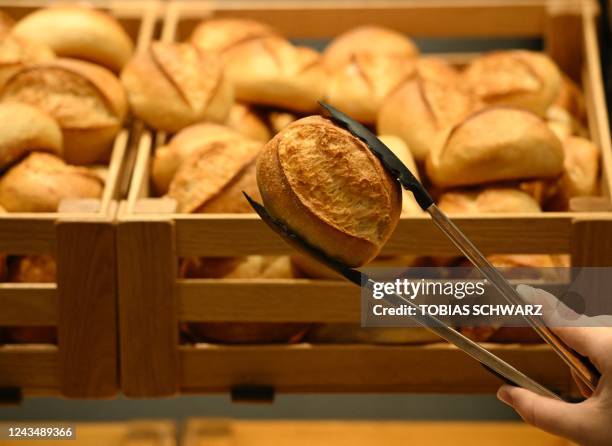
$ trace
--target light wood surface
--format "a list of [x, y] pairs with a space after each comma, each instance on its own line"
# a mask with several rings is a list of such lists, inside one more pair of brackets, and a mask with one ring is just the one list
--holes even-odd
[[272, 444], [287, 446], [371, 446], [375, 445], [396, 446], [487, 446], [493, 444], [497, 446], [568, 446], [573, 444], [564, 440], [518, 422], [415, 422], [393, 421], [297, 421], [291, 420], [279, 421], [205, 419], [192, 419], [187, 421], [187, 427], [183, 437], [182, 446], [262, 446]]

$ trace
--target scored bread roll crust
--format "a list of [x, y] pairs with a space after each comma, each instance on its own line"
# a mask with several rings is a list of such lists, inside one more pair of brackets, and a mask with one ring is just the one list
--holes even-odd
[[160, 194], [165, 194], [168, 190], [170, 184], [181, 163], [197, 150], [210, 144], [216, 142], [231, 145], [244, 143], [246, 138], [234, 130], [222, 125], [211, 123], [201, 123], [186, 127], [172, 137], [169, 143], [156, 149], [152, 165], [152, 178], [156, 191]]
[[233, 90], [229, 82], [224, 76], [221, 63], [216, 54], [204, 51], [188, 43], [173, 43], [156, 41], [151, 44], [149, 50], [139, 54], [128, 63], [121, 74], [121, 80], [126, 90], [131, 108], [134, 114], [155, 129], [171, 132], [176, 132], [189, 125], [204, 120], [222, 122], [226, 120], [233, 102]]
[[29, 105], [15, 102], [16, 103], [0, 103], [0, 169], [20, 159], [31, 151], [45, 151], [62, 156], [62, 135], [60, 127], [54, 119], [39, 109]]
[[213, 19], [199, 24], [190, 40], [197, 46], [218, 52], [223, 62], [226, 74], [234, 85], [236, 98], [244, 102], [281, 107], [296, 111], [309, 112], [317, 109], [317, 101], [323, 98], [326, 79], [326, 74], [321, 62], [320, 54], [310, 48], [294, 46], [287, 40], [276, 34], [264, 25], [247, 21], [244, 30], [237, 30], [240, 26], [240, 20], [217, 20]]
[[225, 123], [228, 127], [251, 139], [266, 143], [271, 137], [270, 130], [259, 114], [251, 107], [245, 104], [236, 103], [232, 107]]
[[63, 131], [64, 159], [71, 164], [87, 164], [106, 161], [109, 157], [113, 139], [120, 130], [127, 112], [127, 104], [125, 94], [119, 81], [111, 72], [100, 66], [86, 62], [72, 59], [56, 59], [48, 62], [26, 66], [13, 75], [7, 82], [1, 94], [2, 102], [23, 102], [37, 107], [46, 112], [57, 121]]
[[380, 108], [385, 98], [404, 81], [413, 75], [415, 67], [414, 59], [398, 55], [363, 53], [355, 53], [344, 65], [340, 65], [330, 72], [326, 96], [326, 101], [358, 121], [366, 123], [374, 123]]
[[52, 48], [58, 56], [81, 59], [101, 65], [115, 72], [119, 71], [131, 56], [133, 51], [133, 45], [130, 38], [118, 21], [107, 13], [84, 6], [67, 5], [40, 9], [31, 13], [22, 19], [14, 26], [13, 31], [16, 35], [31, 39], [45, 44]]
[[51, 154], [34, 151], [0, 178], [0, 205], [10, 212], [56, 212], [61, 200], [68, 198], [98, 198], [102, 196], [103, 184], [97, 175], [86, 168], [67, 165], [63, 160]]
[[255, 159], [262, 148], [260, 143], [247, 139], [243, 139], [240, 144], [223, 142], [212, 142], [207, 145], [202, 146], [184, 160], [179, 167], [169, 187], [168, 196], [177, 200], [177, 211], [182, 212], [220, 212], [237, 213], [252, 212], [252, 209], [242, 194], [243, 190], [258, 197], [255, 169]]
[[512, 50], [510, 51], [498, 51], [483, 55], [473, 60], [463, 73], [464, 86], [469, 89], [485, 103], [507, 105], [524, 108], [542, 116], [558, 96], [561, 83], [561, 74], [555, 63], [546, 54], [523, 50]]
[[367, 53], [381, 55], [391, 55], [406, 58], [416, 57], [419, 53], [417, 46], [406, 36], [394, 30], [379, 26], [367, 25], [352, 29], [336, 37], [326, 48], [323, 54], [323, 61], [328, 70], [336, 70], [347, 64], [356, 53]]
[[493, 187], [480, 190], [462, 191], [447, 192], [441, 195], [438, 201], [438, 207], [444, 212], [450, 214], [470, 214], [493, 213], [537, 213], [541, 212], [540, 206], [536, 200], [525, 192], [511, 188]]
[[563, 147], [565, 155], [564, 166], [564, 171], [560, 181], [560, 188], [564, 200], [567, 201], [572, 197], [591, 196], [596, 195], [598, 190], [598, 182], [600, 151], [598, 147], [593, 143], [585, 138], [570, 136], [563, 141]]
[[399, 187], [363, 142], [330, 121], [319, 116], [311, 116], [294, 122], [277, 134], [265, 147], [258, 159], [257, 168], [257, 181], [265, 206], [271, 215], [283, 222], [312, 245], [350, 266], [361, 266], [376, 256], [395, 228], [401, 212], [401, 194]]
[[454, 125], [464, 119], [479, 106], [475, 97], [456, 88], [453, 82], [441, 82], [438, 75], [434, 78], [425, 77], [419, 73], [415, 78], [405, 83], [387, 97], [380, 109], [377, 121], [377, 132], [381, 134], [398, 136], [404, 140], [417, 160], [421, 161], [425, 159], [430, 151], [442, 145], [444, 140]]
[[525, 110], [508, 107], [490, 107], [474, 113], [452, 129], [443, 145], [434, 148], [428, 156], [426, 166], [428, 175], [433, 184], [440, 187], [475, 185], [497, 181], [536, 178], [551, 178], [562, 174], [564, 156], [561, 142], [540, 117]]
[[28, 64], [43, 62], [53, 59], [55, 55], [49, 47], [39, 42], [16, 36], [12, 34], [2, 35], [0, 32], [0, 89], [3, 87], [7, 80], [21, 68]]

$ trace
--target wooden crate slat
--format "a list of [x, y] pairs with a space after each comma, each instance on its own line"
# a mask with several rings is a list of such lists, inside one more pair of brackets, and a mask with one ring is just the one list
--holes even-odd
[[[278, 392], [341, 392], [490, 393], [495, 391], [502, 384], [475, 361], [456, 348], [446, 344], [435, 344], [428, 346], [322, 345], [303, 344], [271, 346], [220, 346], [201, 344], [197, 346], [184, 346], [180, 348], [181, 362], [181, 390], [185, 392], [226, 392], [237, 386], [272, 386]], [[487, 344], [487, 348], [536, 380], [551, 388], [564, 393], [571, 391], [571, 378], [569, 370], [548, 346], [528, 346]]]
[[58, 319], [58, 296], [56, 284], [5, 283], [0, 283], [0, 307], [2, 310], [0, 313], [0, 326], [53, 326], [57, 325]]
[[13, 254], [32, 254], [49, 253], [55, 251], [55, 232], [54, 221], [57, 214], [0, 214], [0, 252], [5, 252]]
[[15, 346], [0, 346], [0, 388], [5, 387], [16, 387], [36, 389], [57, 389], [59, 386], [59, 355], [57, 346], [47, 345], [17, 345]]
[[[255, 215], [190, 215], [172, 214], [176, 225], [177, 251], [179, 256], [199, 255], [204, 256], [231, 256], [255, 254], [281, 255], [295, 252], [287, 245]], [[504, 254], [529, 252], [535, 254], [569, 252], [572, 213], [546, 213], [542, 214], [517, 216], [481, 215], [474, 217], [457, 216], [453, 220], [485, 254], [505, 253]], [[451, 243], [433, 224], [428, 216], [401, 219], [393, 235], [383, 250], [384, 255], [415, 254], [420, 255], [457, 255], [458, 251]]]

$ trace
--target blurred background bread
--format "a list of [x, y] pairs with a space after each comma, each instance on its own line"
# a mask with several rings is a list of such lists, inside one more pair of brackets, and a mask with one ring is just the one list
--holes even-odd
[[9, 212], [56, 212], [62, 199], [71, 198], [99, 198], [102, 194], [103, 184], [99, 177], [86, 168], [67, 165], [63, 160], [51, 154], [39, 152], [29, 154], [23, 161], [13, 167], [0, 178], [0, 205]]
[[21, 68], [28, 64], [43, 62], [53, 59], [55, 55], [51, 49], [43, 43], [16, 36], [12, 34], [2, 34], [0, 31], [0, 89], [3, 87], [7, 80]]
[[33, 12], [22, 19], [14, 26], [13, 31], [15, 35], [40, 42], [50, 47], [58, 56], [81, 59], [101, 65], [117, 73], [132, 55], [133, 49], [133, 44], [129, 36], [115, 18], [104, 12], [84, 5], [65, 5], [40, 9]]
[[511, 188], [492, 187], [483, 189], [460, 191], [450, 191], [442, 194], [438, 200], [438, 207], [447, 214], [469, 214], [492, 213], [539, 213], [541, 210], [537, 201], [531, 196], [525, 192]]
[[564, 154], [561, 142], [540, 117], [523, 109], [507, 107], [490, 107], [475, 112], [452, 129], [443, 145], [433, 148], [428, 157], [426, 165], [428, 177], [436, 186], [445, 187], [483, 184], [497, 181], [536, 178], [553, 178], [562, 174]]
[[352, 266], [361, 266], [376, 256], [395, 228], [401, 212], [401, 194], [398, 183], [391, 178], [377, 159], [361, 141], [330, 121], [317, 115], [295, 121], [280, 132], [267, 144], [258, 159], [257, 170], [257, 182], [266, 208], [271, 215], [283, 222], [307, 241], [327, 254]]
[[214, 19], [203, 22], [196, 27], [190, 39], [198, 47], [218, 52], [221, 56], [226, 74], [234, 85], [236, 98], [247, 103], [275, 106], [303, 112], [311, 112], [317, 109], [317, 101], [323, 98], [326, 79], [326, 73], [322, 66], [320, 54], [309, 48], [295, 46], [265, 25], [249, 20], [243, 21], [239, 20]]
[[3, 35], [8, 33], [13, 27], [15, 23], [14, 19], [8, 14], [0, 9], [0, 35]]
[[0, 170], [24, 157], [28, 153], [34, 151], [46, 151], [61, 157], [63, 153], [62, 134], [58, 123], [51, 117], [40, 109], [17, 102], [11, 103], [0, 103]]
[[341, 34], [332, 41], [325, 49], [323, 56], [323, 62], [328, 70], [334, 71], [349, 63], [355, 54], [360, 53], [367, 53], [377, 55], [386, 55], [403, 58], [412, 58], [419, 55], [418, 47], [408, 37], [403, 34], [391, 29], [375, 25], [365, 25], [350, 30]]
[[108, 160], [114, 138], [120, 130], [127, 113], [127, 104], [124, 91], [118, 79], [109, 71], [103, 67], [86, 62], [73, 59], [55, 59], [47, 62], [25, 66], [16, 73], [8, 80], [1, 93], [1, 102], [23, 102], [39, 108], [47, 113], [57, 121], [63, 133], [64, 155], [66, 161], [72, 164], [86, 164]]
[[260, 112], [258, 112], [252, 107], [245, 104], [235, 103], [230, 110], [229, 115], [225, 123], [225, 125], [247, 137], [257, 141], [266, 142], [271, 138], [271, 133], [266, 123], [262, 117]]
[[582, 137], [570, 136], [563, 141], [563, 147], [565, 156], [564, 163], [564, 171], [560, 181], [559, 189], [560, 193], [558, 207], [562, 210], [567, 210], [569, 206], [569, 199], [576, 197], [584, 197], [597, 195], [599, 188], [599, 177], [600, 151], [598, 147], [590, 141]]
[[170, 132], [176, 132], [189, 125], [202, 121], [224, 122], [228, 117], [233, 101], [233, 89], [223, 73], [221, 62], [213, 52], [201, 50], [188, 43], [170, 43], [157, 41], [152, 43], [148, 50], [137, 55], [127, 64], [121, 74], [121, 79], [126, 91], [132, 112], [153, 128]]
[[507, 105], [524, 108], [537, 114], [543, 116], [547, 109], [557, 98], [561, 85], [561, 76], [558, 67], [546, 54], [522, 50], [496, 51], [478, 57], [472, 61], [463, 73], [464, 88], [469, 89], [485, 103]]

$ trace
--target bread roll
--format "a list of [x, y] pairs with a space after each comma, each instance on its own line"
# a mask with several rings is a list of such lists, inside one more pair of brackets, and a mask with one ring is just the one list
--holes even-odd
[[470, 214], [493, 213], [537, 213], [541, 212], [538, 202], [528, 194], [520, 190], [509, 188], [494, 187], [480, 190], [447, 192], [440, 196], [438, 203], [438, 207], [444, 212], [450, 214]]
[[[277, 343], [296, 342], [300, 340], [310, 325], [294, 323], [261, 323], [224, 322], [220, 323], [193, 323], [187, 324], [187, 332], [197, 341], [209, 341], [234, 344], [257, 343]], [[180, 267], [181, 277], [192, 278], [255, 279], [281, 279], [295, 277], [286, 257], [275, 257], [250, 256], [243, 258], [211, 258], [189, 259], [190, 265], [186, 268], [184, 264]]]
[[[415, 161], [409, 149], [400, 138], [392, 135], [383, 135], [378, 138], [392, 150], [397, 157], [402, 161], [420, 182], [420, 175]], [[418, 214], [422, 212], [422, 210], [416, 201], [412, 192], [406, 190], [402, 188], [402, 216], [408, 216]]]
[[61, 156], [63, 151], [62, 146], [62, 133], [56, 121], [48, 115], [39, 109], [26, 104], [16, 103], [0, 103], [0, 168], [4, 168], [25, 156], [28, 152], [37, 151], [45, 151]]
[[447, 85], [458, 85], [462, 79], [459, 71], [447, 61], [439, 57], [432, 56], [418, 58], [415, 66], [416, 74], [423, 79]]
[[399, 136], [408, 146], [416, 160], [422, 161], [433, 148], [441, 146], [453, 126], [465, 119], [478, 105], [476, 98], [456, 88], [452, 83], [440, 82], [438, 78], [432, 79], [423, 77], [419, 74], [413, 79], [405, 83], [394, 92], [387, 97], [380, 110], [377, 120], [377, 130], [379, 134]]
[[58, 56], [81, 59], [101, 65], [115, 72], [119, 71], [131, 56], [133, 51], [133, 45], [131, 39], [116, 19], [104, 12], [80, 5], [64, 5], [36, 10], [20, 20], [13, 29], [14, 34], [43, 43], [52, 48]]
[[586, 122], [586, 108], [583, 95], [578, 85], [565, 75], [563, 73], [562, 76], [559, 92], [553, 104], [562, 108], [565, 110], [579, 122], [582, 123]]
[[188, 43], [172, 43], [156, 41], [152, 43], [148, 51], [140, 53], [127, 64], [121, 74], [121, 80], [127, 92], [129, 103], [134, 114], [155, 129], [171, 132], [176, 132], [191, 124], [206, 120], [223, 123], [227, 118], [233, 102], [233, 90], [223, 73], [221, 62], [215, 53], [203, 51]]
[[414, 59], [396, 55], [361, 53], [356, 53], [343, 65], [339, 66], [330, 72], [326, 96], [326, 101], [358, 121], [369, 124], [374, 123], [382, 103], [388, 95], [413, 74], [415, 67]]
[[56, 262], [52, 255], [42, 254], [36, 255], [25, 256], [14, 259], [9, 266], [8, 280], [11, 282], [22, 283], [52, 283], [56, 281]]
[[181, 163], [197, 150], [212, 143], [221, 143], [229, 146], [234, 145], [241, 145], [247, 141], [244, 136], [226, 126], [210, 123], [200, 123], [185, 128], [175, 135], [167, 145], [158, 148], [155, 153], [152, 165], [152, 178], [156, 191], [161, 195], [166, 193], [173, 178]]
[[286, 126], [300, 118], [298, 116], [292, 113], [284, 111], [271, 111], [268, 115], [268, 121], [272, 130], [272, 134], [276, 134], [286, 127]]
[[542, 116], [558, 96], [561, 82], [561, 74], [555, 63], [546, 54], [523, 50], [513, 50], [509, 51], [499, 51], [488, 53], [473, 60], [463, 73], [463, 78], [466, 87], [479, 97], [483, 101], [489, 104], [497, 104], [514, 106], [524, 108]]
[[569, 198], [596, 195], [598, 191], [598, 182], [600, 151], [598, 147], [590, 141], [584, 138], [571, 136], [567, 138], [563, 141], [563, 147], [565, 155], [564, 164], [564, 170], [560, 186], [564, 200], [569, 201]]
[[0, 35], [8, 34], [13, 27], [15, 22], [13, 18], [8, 14], [1, 10], [0, 11]]
[[4, 34], [0, 33], [0, 90], [8, 79], [27, 64], [43, 62], [53, 59], [55, 55], [51, 49], [45, 45], [37, 41], [33, 41], [10, 34]]
[[175, 175], [169, 187], [168, 196], [177, 200], [177, 211], [182, 212], [237, 213], [252, 212], [252, 209], [242, 194], [242, 190], [258, 198], [255, 165], [255, 159], [261, 149], [261, 144], [245, 138], [239, 143], [213, 142], [198, 149], [182, 162]]
[[552, 105], [546, 112], [545, 118], [549, 127], [557, 136], [561, 141], [572, 135], [583, 136], [587, 136], [588, 132], [566, 109], [558, 105]]
[[87, 168], [76, 167], [65, 164], [61, 159], [51, 154], [34, 152], [29, 155], [0, 178], [0, 205], [10, 212], [56, 212], [61, 200], [68, 198], [98, 198], [102, 195], [103, 185], [100, 179]]
[[329, 70], [334, 71], [347, 64], [356, 53], [367, 53], [377, 55], [391, 55], [406, 58], [411, 58], [418, 55], [419, 51], [413, 41], [403, 34], [388, 28], [371, 25], [357, 27], [338, 36], [328, 45], [323, 54], [323, 60], [325, 65]]
[[362, 327], [357, 324], [343, 323], [341, 324], [322, 324], [314, 327], [308, 334], [308, 341], [315, 343], [336, 343], [340, 344], [353, 343], [382, 344], [401, 344], [405, 345], [416, 344], [423, 344], [435, 342], [440, 342], [442, 339], [432, 332], [425, 328], [402, 328], [380, 327]]
[[266, 30], [267, 26], [249, 21], [244, 24], [245, 29], [241, 29], [239, 20], [210, 20], [198, 25], [190, 40], [197, 46], [216, 51], [221, 55], [225, 68], [225, 72], [234, 85], [236, 97], [243, 102], [281, 107], [296, 111], [309, 112], [318, 109], [317, 101], [323, 98], [326, 79], [326, 73], [322, 66], [320, 55], [310, 48], [293, 46], [290, 42], [280, 36]]
[[225, 123], [228, 127], [240, 133], [245, 136], [257, 141], [266, 142], [271, 138], [271, 134], [266, 124], [257, 112], [250, 106], [243, 104], [236, 103], [232, 107]]
[[395, 228], [401, 212], [401, 194], [398, 183], [387, 173], [365, 144], [345, 130], [319, 116], [311, 116], [292, 123], [275, 136], [265, 147], [258, 159], [257, 168], [257, 181], [265, 206], [270, 214], [286, 224], [307, 241], [331, 256], [350, 266], [361, 266], [376, 256]]
[[506, 107], [490, 107], [474, 113], [453, 128], [443, 145], [434, 148], [428, 156], [426, 166], [428, 175], [433, 184], [443, 187], [474, 185], [498, 181], [532, 178], [549, 178], [559, 176], [563, 170], [563, 148], [558, 138], [537, 115], [522, 109]]
[[24, 67], [8, 80], [1, 94], [2, 102], [23, 102], [37, 107], [46, 112], [58, 122], [63, 132], [64, 157], [67, 162], [73, 164], [86, 164], [105, 161], [108, 159], [113, 140], [120, 130], [127, 112], [127, 106], [125, 94], [119, 80], [109, 71], [104, 68], [87, 62], [70, 59], [58, 59], [48, 62]]

